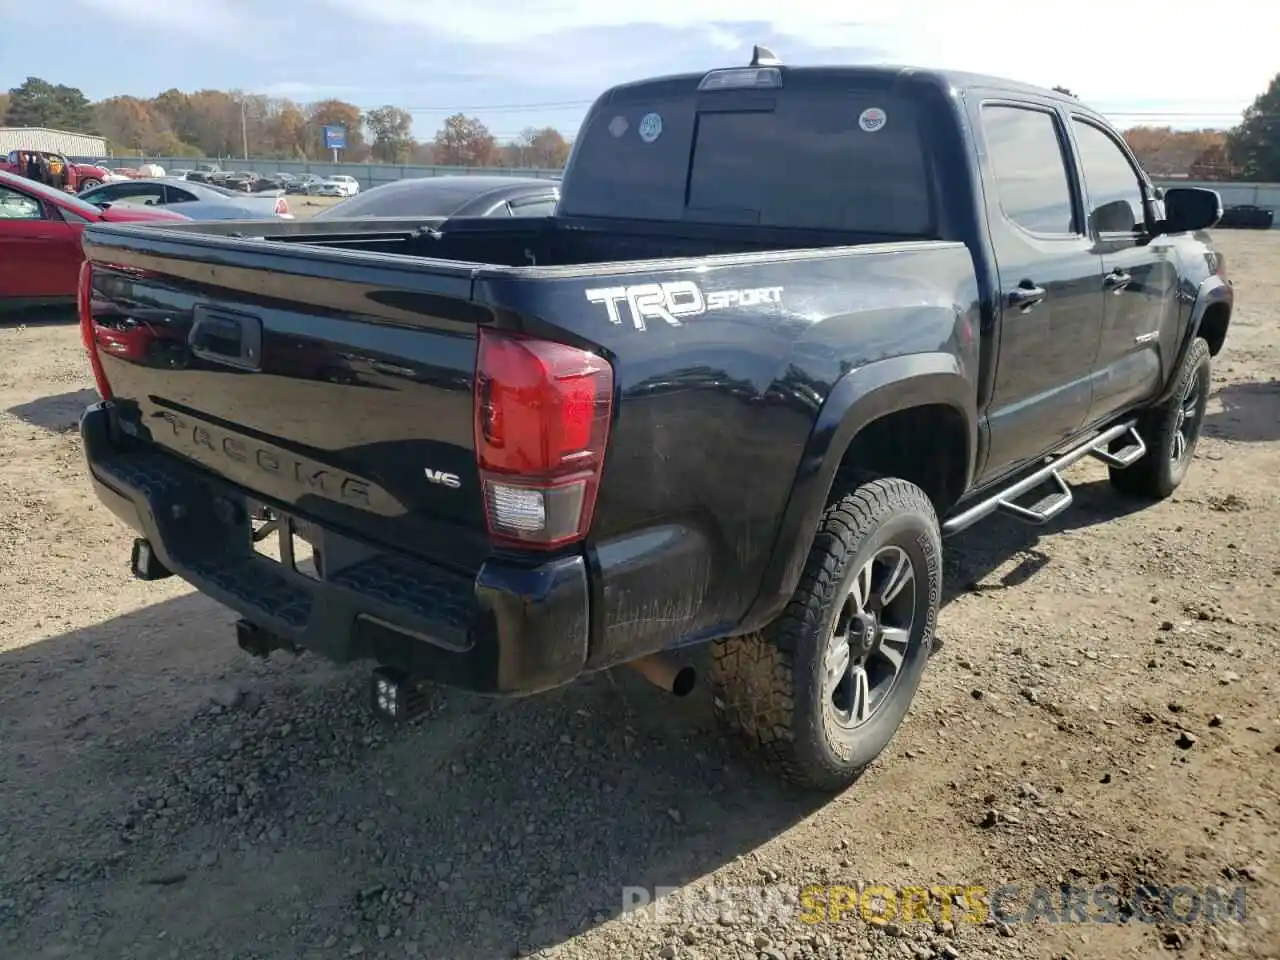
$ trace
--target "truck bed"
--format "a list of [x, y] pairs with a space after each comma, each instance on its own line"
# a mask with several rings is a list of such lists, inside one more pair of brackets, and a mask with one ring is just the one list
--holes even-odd
[[575, 266], [760, 252], [796, 251], [920, 240], [928, 238], [861, 233], [698, 224], [645, 223], [641, 221], [551, 217], [518, 220], [483, 218], [367, 218], [323, 223], [272, 220], [181, 224], [172, 232], [204, 248], [216, 247], [224, 240], [236, 240], [257, 249], [263, 243], [449, 261], [488, 267]]

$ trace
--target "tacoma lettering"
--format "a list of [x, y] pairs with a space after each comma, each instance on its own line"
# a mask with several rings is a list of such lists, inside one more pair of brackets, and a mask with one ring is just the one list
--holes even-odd
[[252, 446], [234, 437], [218, 437], [208, 428], [198, 425], [191, 425], [175, 414], [166, 411], [156, 413], [155, 418], [169, 426], [175, 439], [188, 440], [192, 446], [201, 447], [215, 454], [220, 454], [232, 461], [278, 477], [289, 477], [306, 490], [368, 507], [372, 505], [370, 484], [357, 478], [340, 475], [325, 467], [292, 458], [285, 459], [268, 449]]

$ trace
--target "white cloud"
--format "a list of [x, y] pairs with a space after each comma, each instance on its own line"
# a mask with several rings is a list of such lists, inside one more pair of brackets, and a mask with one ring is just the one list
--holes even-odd
[[80, 5], [104, 16], [136, 24], [140, 27], [154, 29], [160, 27], [204, 36], [212, 42], [234, 34], [234, 30], [222, 25], [226, 23], [234, 23], [234, 5], [222, 0], [221, 9], [211, 15], [207, 7], [199, 4], [176, 3], [171, 0], [77, 0]]
[[313, 83], [301, 81], [286, 80], [273, 82], [255, 88], [254, 92], [268, 97], [298, 99], [356, 96], [378, 89], [370, 87]]
[[[1280, 32], [1280, 6], [1252, 0], [1218, 0], [1209, 8], [1200, 0], [1170, 0], [1150, 8], [1126, 6], [1111, 0], [1078, 0], [1070, 6], [987, 0], [959, 4], [933, 0], [897, 0], [871, 9], [841, 5], [828, 0], [793, 0], [781, 6], [776, 0], [647, 0], [642, 4], [601, 3], [597, 0], [348, 0], [324, 0], [351, 15], [480, 43], [521, 43], [582, 27], [616, 27], [643, 24], [715, 30], [707, 39], [708, 55], [724, 54], [726, 38], [768, 44], [770, 37], [738, 37], [725, 26], [750, 22], [769, 24], [775, 32], [821, 48], [879, 48], [890, 61], [991, 73], [1045, 85], [1066, 84], [1087, 100], [1176, 102], [1191, 108], [1206, 100], [1240, 105], [1261, 91], [1276, 69], [1275, 38]], [[591, 51], [573, 51], [563, 55], [592, 60]], [[1205, 33], [1221, 38], [1221, 43], [1206, 47]], [[601, 73], [602, 88], [613, 79]]]

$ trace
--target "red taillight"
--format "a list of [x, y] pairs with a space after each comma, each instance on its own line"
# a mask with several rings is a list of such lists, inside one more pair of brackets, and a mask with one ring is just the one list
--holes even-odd
[[92, 310], [92, 265], [87, 260], [81, 264], [77, 294], [77, 304], [82, 340], [86, 349], [98, 392], [103, 401], [110, 400], [112, 396], [110, 384], [103, 368], [97, 348]]
[[482, 484], [489, 535], [496, 542], [545, 550], [583, 539], [590, 528], [608, 436], [613, 394], [613, 373], [608, 361], [590, 352], [563, 344], [481, 329], [477, 359], [474, 402], [476, 455]]

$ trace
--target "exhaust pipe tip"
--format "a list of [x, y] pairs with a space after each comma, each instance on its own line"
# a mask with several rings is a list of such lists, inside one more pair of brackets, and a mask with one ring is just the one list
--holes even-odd
[[631, 661], [626, 664], [634, 669], [650, 682], [677, 697], [684, 697], [697, 686], [697, 674], [693, 666], [679, 666], [668, 657], [662, 654], [654, 654]]
[[677, 697], [684, 697], [693, 691], [697, 683], [697, 674], [693, 667], [687, 666], [678, 671], [671, 685], [670, 692]]

